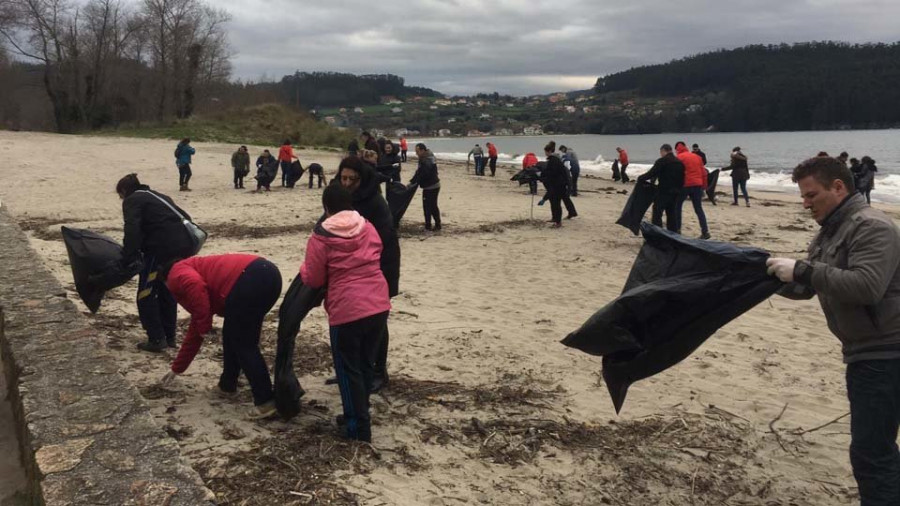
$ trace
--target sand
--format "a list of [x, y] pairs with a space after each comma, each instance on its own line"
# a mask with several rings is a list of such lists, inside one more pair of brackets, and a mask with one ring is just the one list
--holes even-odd
[[[108, 346], [121, 358], [121, 371], [143, 392], [158, 419], [225, 504], [757, 504], [850, 504], [857, 494], [847, 458], [849, 418], [803, 434], [848, 412], [839, 342], [828, 331], [817, 300], [799, 302], [773, 297], [719, 331], [682, 364], [632, 387], [622, 414], [617, 417], [600, 378], [600, 359], [563, 347], [558, 341], [620, 292], [642, 240], [614, 223], [631, 187], [596, 178], [582, 178], [582, 195], [574, 200], [580, 215], [557, 230], [548, 228], [549, 206], [533, 207], [525, 189], [507, 180], [512, 171], [500, 168], [497, 178], [475, 178], [461, 165], [441, 162], [443, 234], [424, 234], [421, 200], [417, 195], [403, 221], [401, 293], [392, 303], [390, 367], [394, 386], [385, 394], [373, 397], [373, 446], [346, 444], [334, 436], [332, 418], [341, 411], [338, 391], [323, 382], [331, 374], [325, 313], [319, 308], [308, 317], [298, 339], [297, 372], [306, 391], [304, 412], [292, 422], [247, 420], [251, 397], [245, 387], [237, 400], [214, 400], [207, 392], [220, 373], [221, 350], [216, 333], [208, 339], [192, 367], [167, 390], [156, 387], [174, 354], [148, 355], [134, 349], [143, 334], [136, 317], [133, 282], [109, 294], [97, 316], [86, 315], [109, 336]], [[43, 262], [77, 301], [58, 224], [94, 229], [121, 239], [121, 204], [113, 189], [119, 176], [136, 171], [144, 183], [171, 196], [212, 234], [203, 253], [254, 252], [278, 264], [286, 284], [299, 268], [311, 226], [320, 213], [320, 190], [301, 186], [259, 194], [232, 189], [229, 162], [234, 146], [197, 143], [190, 193], [178, 193], [172, 141], [0, 132], [0, 152], [7, 163], [0, 171], [0, 200], [29, 232], [29, 240]], [[763, 248], [781, 256], [802, 257], [817, 227], [794, 195], [755, 193], [751, 208], [705, 205], [713, 238]], [[321, 162], [330, 179], [338, 162], [337, 154], [299, 150], [302, 163]], [[264, 353], [272, 366], [276, 321], [272, 314], [264, 329]], [[685, 235], [700, 235], [695, 215], [685, 206]], [[412, 176], [414, 165], [404, 165], [403, 181]], [[898, 218], [898, 208], [879, 206]], [[188, 316], [180, 310], [182, 333]], [[261, 147], [249, 148], [254, 159]]]

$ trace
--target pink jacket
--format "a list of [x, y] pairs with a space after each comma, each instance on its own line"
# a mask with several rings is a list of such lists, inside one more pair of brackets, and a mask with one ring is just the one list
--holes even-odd
[[308, 240], [305, 259], [300, 268], [302, 283], [314, 288], [326, 286], [325, 309], [329, 317], [329, 325], [334, 326], [356, 321], [391, 309], [387, 284], [380, 267], [382, 244], [375, 228], [356, 211], [342, 211], [328, 218], [319, 226]]

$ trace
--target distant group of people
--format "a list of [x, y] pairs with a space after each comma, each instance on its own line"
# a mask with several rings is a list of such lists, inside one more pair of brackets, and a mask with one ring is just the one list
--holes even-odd
[[[867, 203], [871, 203], [871, 193], [875, 186], [875, 175], [878, 170], [874, 159], [869, 156], [864, 156], [860, 159], [855, 158], [851, 158], [847, 152], [841, 152], [837, 159], [843, 164], [849, 168], [853, 177], [855, 190], [866, 198]], [[827, 157], [827, 152], [823, 154]]]
[[482, 176], [486, 175], [485, 167], [489, 167], [491, 172], [491, 176], [494, 177], [496, 173], [497, 162], [498, 158], [498, 151], [496, 145], [487, 141], [486, 146], [488, 150], [486, 159], [484, 149], [478, 144], [468, 153], [467, 164], [474, 158], [474, 165], [475, 175]]

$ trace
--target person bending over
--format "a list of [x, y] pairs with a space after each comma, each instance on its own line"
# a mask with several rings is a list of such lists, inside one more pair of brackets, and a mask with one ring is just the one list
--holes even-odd
[[303, 283], [313, 288], [327, 286], [324, 304], [329, 320], [332, 355], [343, 407], [343, 422], [345, 434], [349, 439], [371, 442], [371, 423], [369, 411], [369, 396], [373, 388], [374, 366], [391, 307], [386, 280], [380, 269], [382, 244], [375, 227], [353, 209], [353, 199], [347, 190], [338, 185], [329, 185], [323, 193], [323, 205], [326, 217], [316, 227], [307, 244], [305, 259], [299, 270]]

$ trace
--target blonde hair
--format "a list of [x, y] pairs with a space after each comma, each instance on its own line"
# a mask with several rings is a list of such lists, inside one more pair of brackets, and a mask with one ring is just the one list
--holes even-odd
[[362, 150], [361, 152], [361, 156], [364, 160], [365, 159], [373, 158], [377, 160], [378, 156], [376, 152], [371, 150]]

